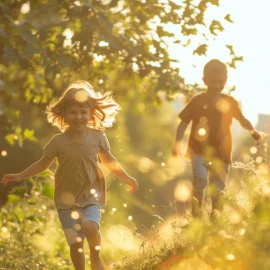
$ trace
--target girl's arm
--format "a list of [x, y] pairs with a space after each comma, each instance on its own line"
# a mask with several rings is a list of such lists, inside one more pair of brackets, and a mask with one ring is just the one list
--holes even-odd
[[116, 159], [111, 153], [112, 152], [109, 151], [105, 152], [100, 152], [99, 155], [101, 161], [110, 171], [121, 179], [127, 184], [130, 186], [131, 186], [131, 190], [128, 191], [131, 193], [133, 193], [137, 191], [138, 189], [138, 184], [136, 180], [128, 175], [117, 160]]
[[34, 176], [42, 172], [48, 168], [50, 166], [54, 159], [46, 155], [43, 155], [41, 159], [38, 161], [29, 166], [28, 168], [21, 172], [17, 174], [8, 174], [4, 175], [1, 181], [3, 183], [6, 185], [7, 184], [10, 182], [15, 182], [20, 181], [27, 178]]

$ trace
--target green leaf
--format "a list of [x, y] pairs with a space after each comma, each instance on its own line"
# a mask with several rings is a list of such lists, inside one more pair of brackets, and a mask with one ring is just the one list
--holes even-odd
[[26, 140], [35, 141], [36, 143], [37, 139], [34, 135], [34, 130], [26, 129], [25, 129], [23, 133], [23, 138]]
[[42, 172], [38, 175], [39, 179], [40, 177], [43, 178], [50, 178], [52, 175], [51, 171], [47, 170]]
[[209, 0], [209, 2], [213, 5], [219, 6], [219, 0]]
[[235, 53], [232, 45], [226, 45], [226, 46], [230, 51], [230, 55], [235, 55]]
[[8, 203], [12, 203], [20, 201], [22, 199], [20, 197], [14, 194], [9, 194], [8, 197]]
[[11, 145], [14, 145], [15, 144], [14, 135], [16, 134], [11, 133], [13, 134], [8, 134], [5, 136], [5, 140]]
[[231, 16], [232, 15], [228, 14], [223, 18], [226, 20], [230, 22], [231, 23], [233, 23], [233, 19], [232, 21]]
[[215, 20], [213, 20], [209, 28], [210, 32], [214, 35], [217, 35], [216, 31], [220, 31], [220, 32], [224, 31], [224, 28], [219, 21]]
[[37, 222], [39, 221], [37, 217], [33, 215], [27, 217], [24, 219], [32, 221]]
[[169, 37], [173, 37], [174, 35], [174, 34], [164, 30], [163, 27], [159, 26], [157, 28], [157, 33], [159, 36], [160, 37], [165, 37], [163, 36]]
[[203, 44], [199, 46], [193, 51], [193, 55], [197, 54], [200, 55], [206, 55], [207, 50], [208, 46], [209, 45]]
[[236, 90], [236, 86], [235, 85], [230, 89], [228, 91], [229, 95], [230, 94]]
[[45, 183], [43, 188], [42, 195], [49, 197], [51, 199], [53, 199], [54, 194], [54, 190], [53, 186], [49, 185], [51, 184]]

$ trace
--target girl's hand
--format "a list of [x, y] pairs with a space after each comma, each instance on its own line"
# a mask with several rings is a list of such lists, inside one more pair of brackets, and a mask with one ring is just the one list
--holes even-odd
[[130, 186], [131, 186], [131, 190], [130, 188], [129, 193], [135, 193], [138, 189], [139, 187], [137, 182], [136, 179], [132, 178], [133, 177], [128, 177], [125, 182]]
[[20, 174], [7, 174], [5, 175], [4, 175], [1, 181], [2, 183], [6, 185], [7, 184], [10, 182], [18, 182], [22, 180], [20, 176]]

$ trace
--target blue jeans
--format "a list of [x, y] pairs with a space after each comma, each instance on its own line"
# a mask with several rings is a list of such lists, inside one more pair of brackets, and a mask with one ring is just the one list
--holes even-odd
[[191, 161], [193, 176], [193, 190], [194, 196], [198, 201], [199, 206], [202, 206], [204, 202], [204, 195], [206, 187], [209, 185], [210, 192], [210, 196], [212, 200], [212, 207], [217, 208], [220, 198], [221, 197], [225, 187], [227, 178], [229, 171], [229, 165], [221, 160], [217, 160], [213, 163], [206, 164], [205, 160], [202, 156], [197, 154], [193, 154]]

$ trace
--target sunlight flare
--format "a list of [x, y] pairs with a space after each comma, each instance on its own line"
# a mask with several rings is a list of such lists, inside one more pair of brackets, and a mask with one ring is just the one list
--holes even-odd
[[174, 196], [176, 200], [183, 202], [187, 201], [191, 198], [192, 194], [192, 185], [190, 181], [189, 180], [185, 180], [178, 183], [174, 191]]

